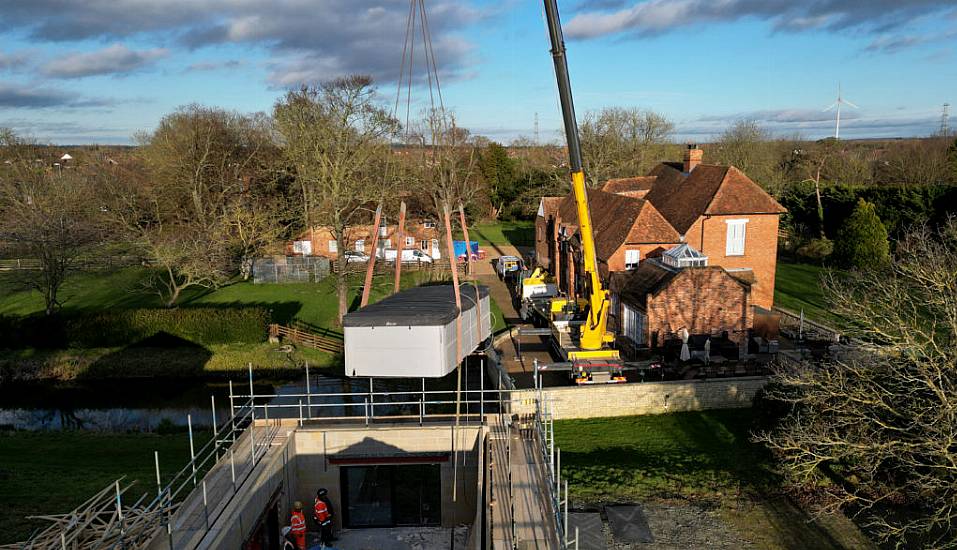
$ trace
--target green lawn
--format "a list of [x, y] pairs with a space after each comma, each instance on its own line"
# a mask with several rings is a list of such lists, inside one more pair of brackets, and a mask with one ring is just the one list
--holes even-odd
[[[341, 357], [309, 349], [298, 349], [288, 354], [278, 352], [275, 345], [263, 343], [167, 348], [142, 347], [51, 350], [16, 350], [0, 355], [0, 369], [28, 370], [40, 378], [110, 377], [169, 376], [201, 375], [241, 369], [251, 362], [257, 370], [269, 370], [272, 375], [295, 374], [305, 361], [318, 368], [341, 370]], [[181, 300], [180, 307], [210, 305], [263, 306], [273, 310], [273, 321], [285, 324], [296, 321], [318, 328], [336, 328], [338, 308], [334, 279], [330, 277], [317, 283], [285, 284], [254, 284], [250, 282], [238, 282], [213, 290], [188, 288]], [[142, 268], [130, 268], [115, 272], [80, 273], [71, 278], [63, 290], [66, 313], [94, 312], [112, 308], [163, 307], [158, 296], [142, 291], [148, 272]], [[15, 288], [7, 274], [0, 274], [0, 315], [22, 315], [39, 313], [44, 308], [39, 293]], [[442, 274], [409, 271], [403, 274], [402, 285], [406, 288], [433, 281]], [[374, 278], [370, 301], [375, 302], [392, 292], [392, 276]], [[352, 279], [348, 303], [351, 310], [358, 308], [361, 278], [357, 276]], [[500, 308], [492, 302], [493, 331], [504, 329], [505, 325]]]
[[829, 310], [821, 283], [821, 278], [826, 269], [817, 265], [778, 262], [775, 283], [775, 305], [782, 308], [798, 313], [803, 309], [809, 318], [831, 324], [835, 322], [835, 317]]
[[[153, 451], [159, 452], [162, 477], [167, 479], [189, 461], [188, 439], [185, 433], [167, 435], [145, 434], [100, 434], [88, 432], [10, 432], [0, 434], [0, 545], [26, 539], [37, 528], [46, 526], [47, 522], [23, 519], [30, 515], [68, 512], [121, 476], [127, 476], [124, 482], [137, 481], [136, 485], [123, 496], [130, 504], [146, 492], [149, 499], [156, 491]], [[205, 443], [206, 437], [201, 434], [197, 437], [198, 447]]]
[[[485, 222], [479, 223], [469, 228], [469, 236], [471, 240], [479, 242], [480, 246], [506, 245], [510, 244], [514, 246], [534, 246], [534, 222], [526, 220], [517, 220], [515, 221], [507, 221]], [[456, 239], [464, 238], [459, 230], [456, 235]]]
[[712, 496], [717, 493], [738, 492], [747, 488], [764, 488], [775, 479], [768, 454], [760, 447], [748, 442], [752, 414], [750, 408], [718, 411], [679, 413], [665, 415], [555, 421], [556, 443], [562, 450], [562, 465], [573, 497], [590, 501], [632, 500], [655, 495]]
[[555, 421], [555, 442], [561, 450], [562, 477], [567, 480], [573, 506], [591, 506], [608, 503], [664, 501], [690, 503], [707, 508], [717, 507], [722, 518], [740, 537], [766, 549], [847, 548], [868, 548], [873, 547], [847, 517], [836, 515], [814, 519], [801, 507], [783, 495], [770, 453], [763, 447], [750, 442], [753, 414], [751, 408], [641, 416]]

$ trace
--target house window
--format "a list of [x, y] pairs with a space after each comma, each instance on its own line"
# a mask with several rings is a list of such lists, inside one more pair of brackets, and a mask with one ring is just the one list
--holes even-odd
[[364, 239], [360, 239], [355, 242], [355, 251], [358, 252], [364, 252], [365, 248], [365, 246]]
[[432, 229], [436, 227], [435, 222], [431, 221], [427, 221], [423, 222], [423, 227], [427, 229]]
[[329, 240], [328, 243], [328, 251], [331, 253], [337, 253], [338, 249], [338, 244], [336, 240]]
[[296, 254], [300, 254], [305, 256], [309, 256], [312, 252], [311, 245], [312, 245], [311, 241], [305, 240], [301, 240], [293, 242], [293, 252]]
[[413, 237], [406, 237], [405, 240], [405, 246], [408, 247], [413, 247], [415, 244], [415, 238]]
[[391, 249], [392, 248], [391, 239], [389, 238], [387, 238], [382, 241], [383, 243], [383, 247], [387, 249]]
[[638, 267], [640, 258], [640, 250], [632, 250], [630, 249], [625, 251], [625, 269], [628, 270], [636, 269]]
[[735, 220], [726, 220], [727, 227], [726, 250], [726, 256], [741, 256], [745, 254], [746, 226], [748, 219], [737, 219]]
[[388, 229], [386, 225], [381, 225], [379, 228], [379, 236], [382, 237], [386, 237], [388, 233]]
[[424, 251], [428, 251], [429, 249], [429, 241], [425, 240], [421, 240], [423, 241], [420, 241], [420, 249]]

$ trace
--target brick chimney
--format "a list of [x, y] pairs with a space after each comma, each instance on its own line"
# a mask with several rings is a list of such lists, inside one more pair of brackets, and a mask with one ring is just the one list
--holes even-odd
[[686, 173], [690, 173], [697, 165], [701, 163], [703, 156], [703, 150], [698, 148], [697, 144], [689, 143], [684, 155], [683, 170]]

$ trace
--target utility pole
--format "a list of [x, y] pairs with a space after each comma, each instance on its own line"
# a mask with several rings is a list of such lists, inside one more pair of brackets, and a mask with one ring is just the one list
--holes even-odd
[[940, 136], [947, 136], [950, 134], [949, 125], [949, 103], [944, 103], [942, 107], [942, 111], [940, 123]]

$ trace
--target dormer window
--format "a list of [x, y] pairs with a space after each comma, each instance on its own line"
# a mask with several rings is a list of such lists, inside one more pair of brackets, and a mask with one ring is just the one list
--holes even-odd
[[436, 226], [434, 221], [426, 221], [424, 222], [423, 223], [423, 227], [426, 229], [434, 229]]
[[661, 254], [662, 263], [671, 267], [677, 268], [696, 267], [704, 267], [708, 265], [708, 257], [687, 244], [681, 244]]

